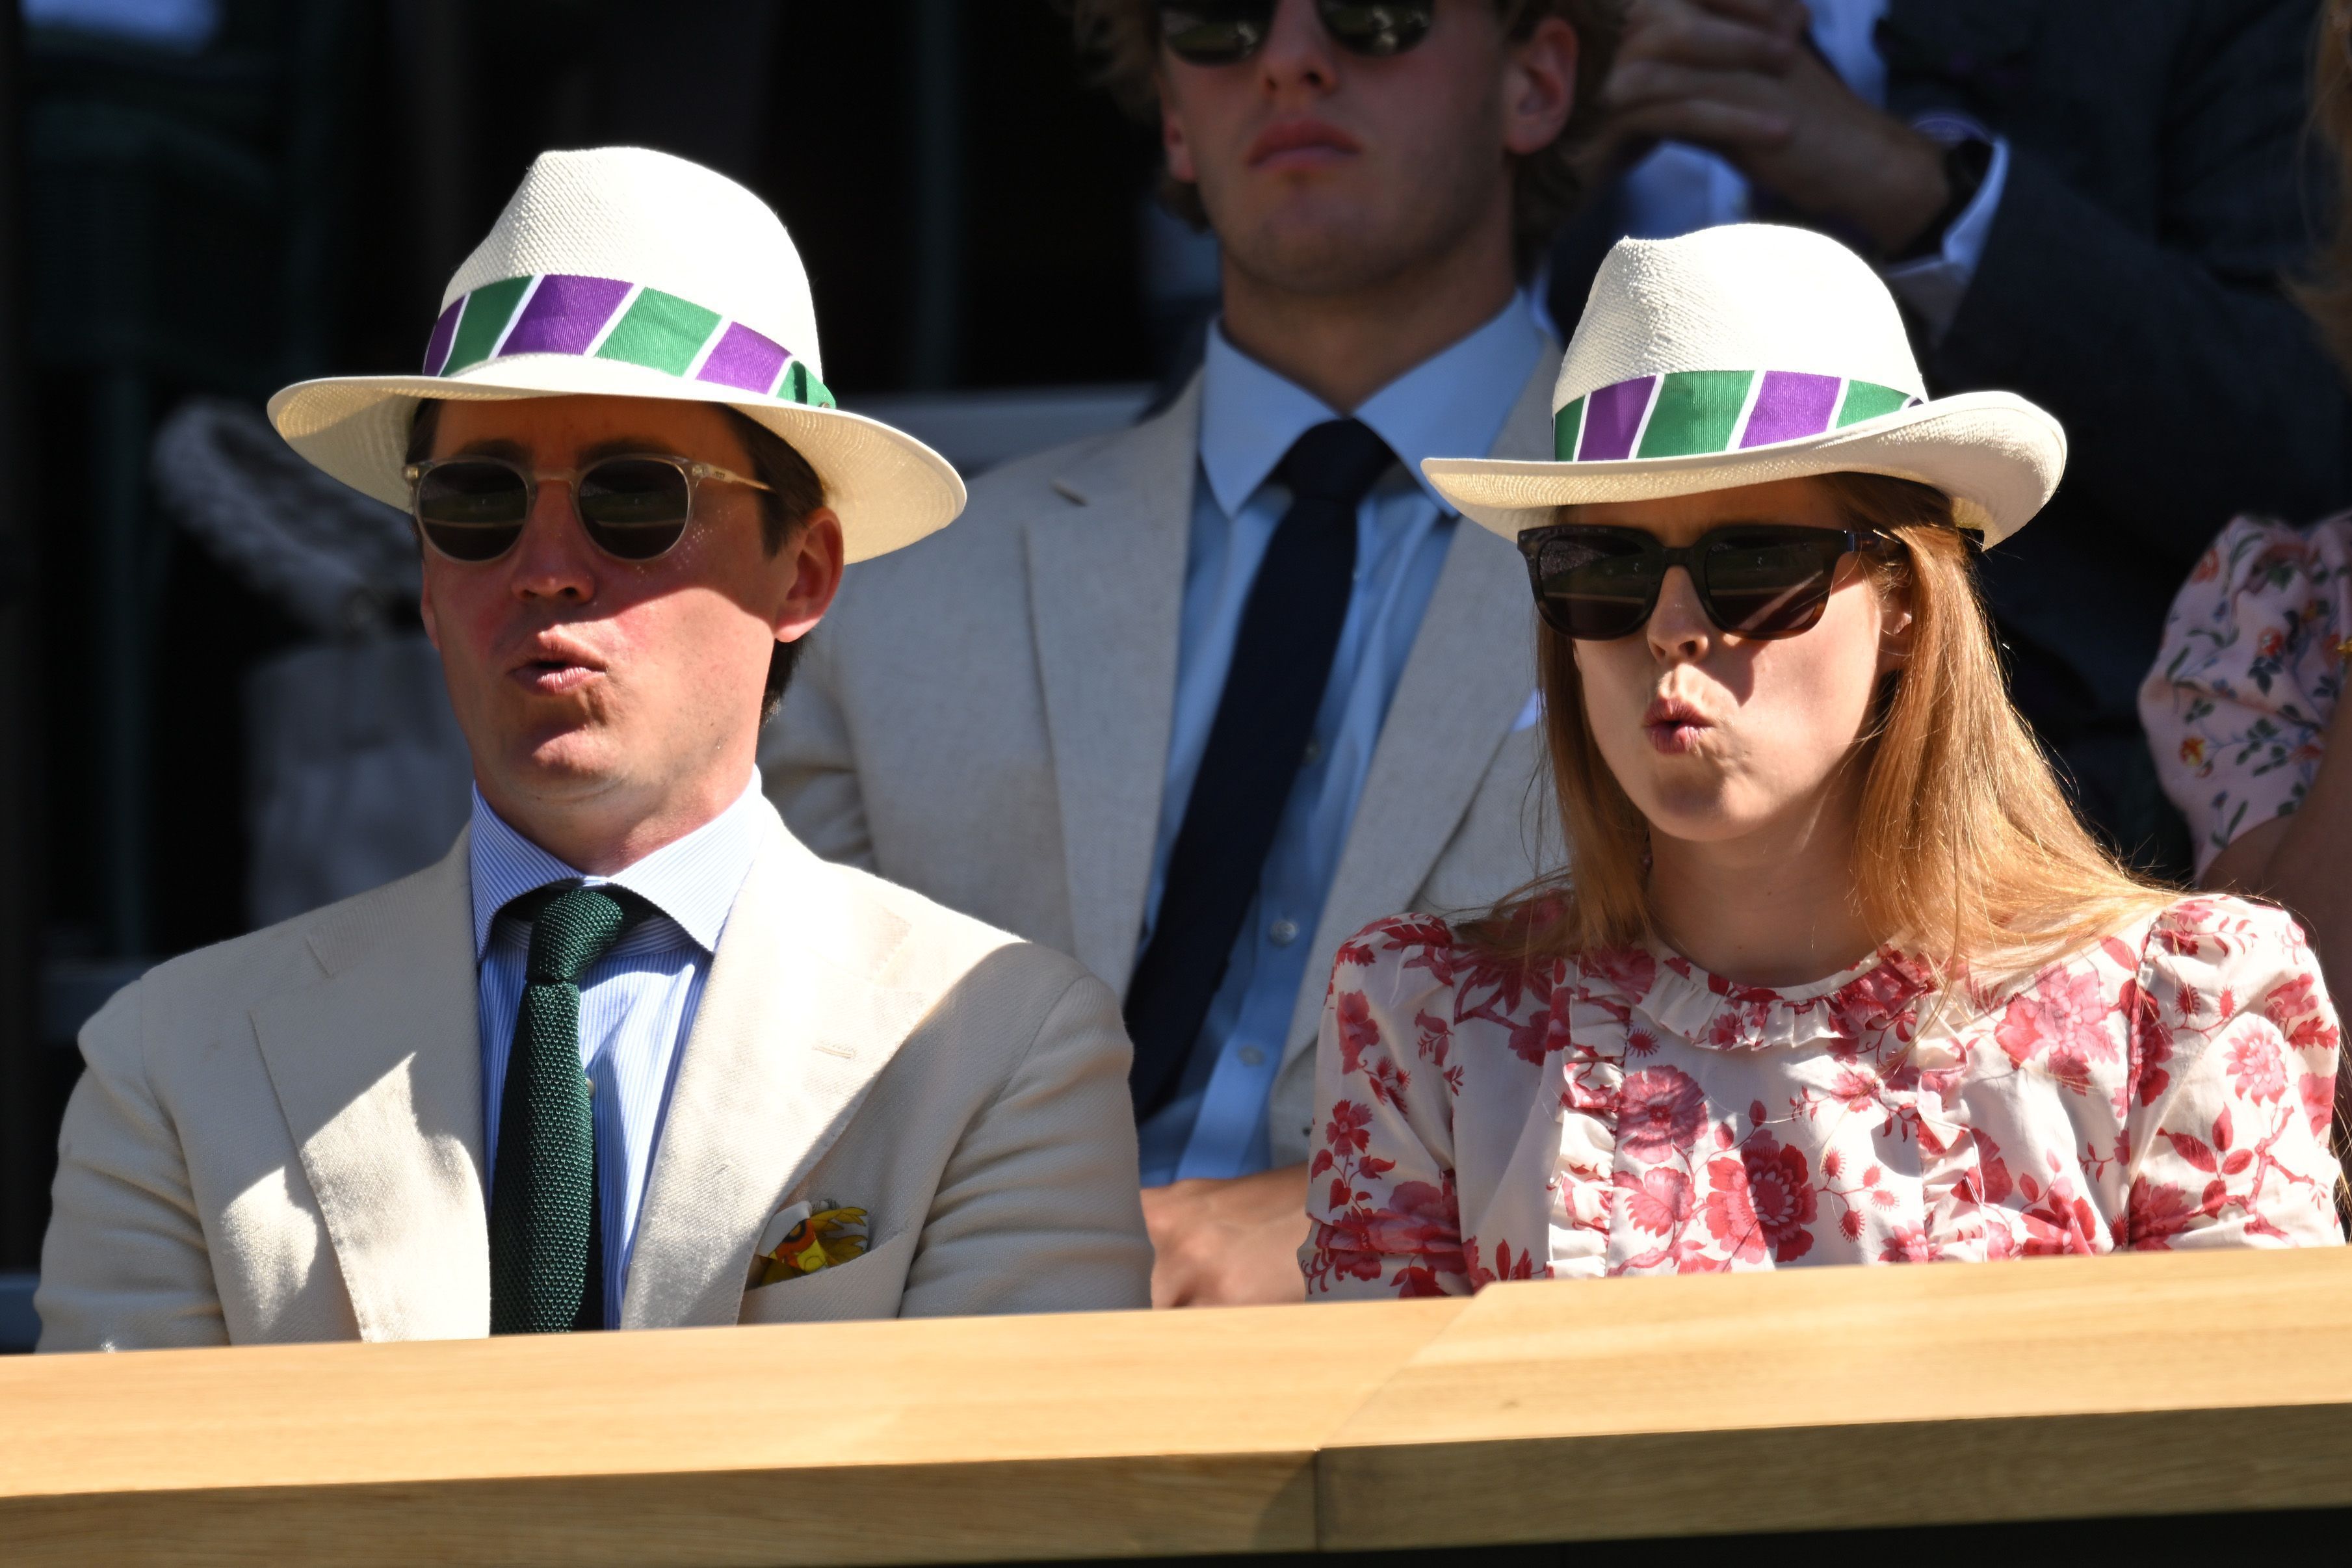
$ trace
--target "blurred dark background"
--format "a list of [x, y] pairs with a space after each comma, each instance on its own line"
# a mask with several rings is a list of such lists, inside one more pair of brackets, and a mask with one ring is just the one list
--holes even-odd
[[626, 142], [674, 151], [743, 180], [777, 207], [800, 246], [818, 301], [825, 379], [845, 404], [892, 413], [964, 465], [1133, 416], [1213, 289], [1213, 252], [1148, 207], [1153, 140], [1084, 84], [1064, 19], [1044, 0], [895, 0], [852, 5], [700, 0], [0, 0], [0, 1272], [35, 1266], [58, 1117], [79, 1065], [70, 1036], [106, 994], [159, 958], [236, 934], [251, 924], [247, 677], [317, 635], [174, 521], [154, 482], [156, 434], [193, 397], [258, 404], [283, 384], [312, 374], [409, 369], [449, 278], [539, 150]]

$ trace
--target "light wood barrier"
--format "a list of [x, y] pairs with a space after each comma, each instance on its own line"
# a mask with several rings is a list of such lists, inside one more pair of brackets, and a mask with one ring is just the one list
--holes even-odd
[[0, 1361], [0, 1560], [13, 1565], [264, 1561], [740, 1564], [908, 1562], [1319, 1550], [2347, 1506], [2352, 1491], [2352, 1252], [2190, 1255], [1496, 1287], [1467, 1301], [709, 1330], [491, 1342], [282, 1347]]

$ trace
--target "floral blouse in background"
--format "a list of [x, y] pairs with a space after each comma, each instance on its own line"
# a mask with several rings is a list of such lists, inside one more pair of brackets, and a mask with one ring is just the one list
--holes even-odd
[[2342, 689], [2344, 662], [2336, 645], [2352, 632], [2352, 513], [2302, 530], [2247, 517], [2231, 521], [2200, 562], [2169, 611], [2159, 657], [2140, 693], [2139, 707], [2164, 789], [2190, 822], [2200, 874], [2220, 851], [2247, 830], [2297, 809], [2309, 787], [2321, 757], [2322, 737]]
[[2339, 1244], [2335, 1162], [2326, 1148], [2337, 1055], [2337, 1022], [2299, 929], [2280, 910], [2218, 896], [2183, 901], [2001, 990], [1933, 992], [1920, 966], [1892, 947], [1830, 980], [1787, 991], [1730, 984], [1662, 950], [1616, 952], [1528, 968], [1486, 958], [1430, 917], [1403, 917], [1371, 926], [1340, 951], [1319, 1039], [1318, 1103], [1328, 1108], [1309, 1184], [1310, 1236], [1301, 1253], [1309, 1297], [1464, 1294], [1493, 1279], [1759, 1269], [1790, 1265], [1991, 1258], [2144, 1248]]

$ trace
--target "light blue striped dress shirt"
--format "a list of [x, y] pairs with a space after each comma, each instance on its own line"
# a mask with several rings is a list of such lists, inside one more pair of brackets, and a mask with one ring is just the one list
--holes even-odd
[[521, 837], [474, 794], [471, 816], [470, 883], [478, 971], [478, 1021], [485, 1100], [486, 1198], [494, 1178], [504, 1078], [526, 973], [530, 923], [498, 913], [511, 900], [552, 882], [616, 885], [642, 897], [660, 911], [636, 927], [581, 976], [580, 1055], [593, 1091], [604, 1276], [605, 1327], [617, 1327], [643, 1197], [672, 1084], [728, 915], [751, 867], [769, 808], [756, 771], [743, 794], [718, 818], [610, 878], [586, 877]]
[[[1423, 458], [1486, 455], [1549, 343], [1522, 296], [1485, 325], [1387, 385], [1354, 411], [1402, 460], [1360, 506], [1355, 584], [1305, 766], [1297, 775], [1264, 867], [1259, 888], [1173, 1100], [1140, 1127], [1142, 1184], [1255, 1173], [1270, 1164], [1266, 1107], [1316, 931], [1389, 707], [1444, 562], [1455, 519], [1419, 472]], [[1292, 444], [1312, 426], [1341, 416], [1314, 395], [1240, 352], [1213, 325], [1203, 371], [1199, 471], [1188, 549], [1171, 744], [1142, 941], [1148, 944], [1171, 850], [1223, 694], [1244, 609], [1260, 563], [1291, 497], [1273, 474]]]

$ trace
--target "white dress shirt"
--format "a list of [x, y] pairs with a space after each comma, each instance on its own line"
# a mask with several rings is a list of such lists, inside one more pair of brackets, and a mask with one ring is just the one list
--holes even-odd
[[586, 876], [525, 839], [474, 793], [469, 848], [485, 1119], [485, 1196], [493, 1192], [503, 1085], [526, 972], [530, 925], [499, 911], [515, 898], [553, 882], [618, 886], [646, 900], [659, 912], [637, 925], [580, 976], [580, 1047], [583, 1068], [592, 1085], [606, 1327], [617, 1327], [639, 1212], [673, 1081], [726, 921], [752, 862], [768, 810], [756, 770], [743, 792], [718, 818], [609, 878]]

